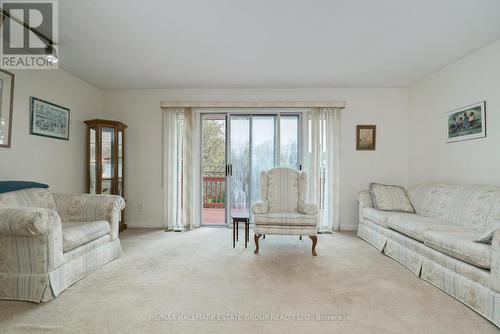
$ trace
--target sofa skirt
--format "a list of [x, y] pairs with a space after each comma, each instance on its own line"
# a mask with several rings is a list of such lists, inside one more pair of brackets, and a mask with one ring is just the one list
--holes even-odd
[[105, 243], [98, 242], [94, 245], [84, 245], [81, 250], [76, 249], [77, 252], [71, 256], [67, 257], [62, 265], [48, 273], [44, 274], [32, 273], [0, 273], [0, 299], [29, 301], [37, 303], [50, 301], [58, 296], [63, 290], [107, 263], [121, 256], [121, 248], [119, 238]]
[[384, 228], [372, 223], [363, 221], [358, 226], [358, 236], [374, 246], [381, 252], [397, 261], [410, 270], [418, 277], [428, 282], [444, 291], [472, 309], [500, 328], [500, 295], [490, 288], [490, 271], [475, 267], [436, 251], [417, 241], [389, 229]]

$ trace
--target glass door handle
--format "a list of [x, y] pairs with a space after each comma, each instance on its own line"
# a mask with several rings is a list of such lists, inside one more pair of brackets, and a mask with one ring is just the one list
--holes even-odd
[[228, 164], [227, 163], [225, 172], [226, 176], [232, 176], [232, 164]]

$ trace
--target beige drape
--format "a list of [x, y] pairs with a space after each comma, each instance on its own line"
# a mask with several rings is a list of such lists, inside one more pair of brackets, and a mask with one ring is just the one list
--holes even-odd
[[343, 108], [312, 108], [309, 118], [311, 122], [309, 138], [311, 142], [310, 160], [307, 166], [308, 172], [310, 176], [309, 189], [309, 201], [318, 204], [319, 208], [319, 219], [320, 223], [319, 228], [320, 232], [328, 232], [339, 229], [340, 205], [339, 197], [340, 189], [339, 182], [340, 175], [340, 112]]
[[196, 172], [196, 134], [196, 115], [191, 108], [163, 108], [163, 172], [164, 218], [164, 226], [167, 231], [180, 231], [188, 229], [192, 229], [200, 225], [197, 215], [196, 200], [196, 194], [195, 190], [196, 186], [195, 178]]

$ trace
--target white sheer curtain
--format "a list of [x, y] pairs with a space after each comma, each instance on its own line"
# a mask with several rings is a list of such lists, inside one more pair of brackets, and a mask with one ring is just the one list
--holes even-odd
[[339, 196], [340, 189], [339, 185], [340, 149], [340, 114], [341, 108], [312, 108], [308, 118], [310, 123], [308, 138], [310, 142], [308, 146], [309, 156], [309, 160], [306, 166], [309, 176], [309, 201], [319, 204], [319, 232], [330, 232], [334, 230], [338, 230], [340, 225], [339, 218], [340, 207]]
[[192, 229], [200, 226], [199, 217], [199, 213], [198, 196], [195, 190], [199, 183], [196, 179], [199, 162], [194, 158], [198, 152], [197, 138], [196, 131], [198, 124], [196, 115], [191, 108], [163, 108], [163, 176], [164, 210], [164, 226], [167, 231], [180, 231], [188, 229]]

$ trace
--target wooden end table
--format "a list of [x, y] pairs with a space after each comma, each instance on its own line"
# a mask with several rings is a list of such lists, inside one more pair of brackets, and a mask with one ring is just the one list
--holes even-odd
[[249, 216], [247, 215], [234, 215], [236, 216], [232, 216], [233, 226], [233, 248], [235, 248], [235, 244], [238, 240], [238, 237], [239, 223], [244, 223], [245, 239], [245, 248], [247, 248], [247, 245], [249, 241]]

